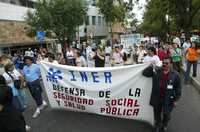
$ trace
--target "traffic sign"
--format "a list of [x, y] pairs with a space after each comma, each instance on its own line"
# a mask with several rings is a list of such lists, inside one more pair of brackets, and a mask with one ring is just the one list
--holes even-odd
[[44, 41], [45, 33], [44, 31], [37, 31], [37, 40], [40, 41]]

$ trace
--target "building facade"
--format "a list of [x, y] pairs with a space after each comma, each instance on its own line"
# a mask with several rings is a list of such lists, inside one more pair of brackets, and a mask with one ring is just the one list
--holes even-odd
[[[25, 16], [28, 10], [34, 10], [34, 4], [35, 6], [37, 0], [0, 0], [0, 33], [1, 31], [0, 38], [0, 54], [5, 51], [12, 50], [16, 48], [26, 48], [29, 46], [40, 45], [38, 41], [37, 41], [35, 37], [31, 38], [26, 36], [26, 29]], [[87, 6], [88, 6], [87, 19], [84, 25], [80, 26], [79, 29], [79, 33], [76, 34], [79, 38], [83, 37], [98, 38], [104, 38], [109, 35], [108, 34], [108, 29], [105, 22], [103, 15], [99, 13], [99, 9], [95, 6], [96, 0], [86, 0]]]
[[105, 20], [103, 16], [99, 11], [98, 7], [96, 7], [96, 0], [86, 0], [86, 3], [88, 8], [86, 22], [85, 21], [84, 25], [80, 26], [79, 31], [79, 37], [84, 38], [82, 37], [86, 37], [92, 39], [99, 39], [106, 38], [109, 34], [108, 28], [106, 24]]
[[33, 10], [34, 4], [35, 3], [34, 0], [0, 0], [0, 33], [1, 31], [0, 38], [0, 54], [7, 53], [11, 53], [15, 52], [16, 49], [20, 49], [27, 48], [34, 45], [39, 45], [34, 36], [33, 38], [27, 37], [26, 32], [26, 23], [24, 22], [25, 18], [25, 15], [28, 10]]

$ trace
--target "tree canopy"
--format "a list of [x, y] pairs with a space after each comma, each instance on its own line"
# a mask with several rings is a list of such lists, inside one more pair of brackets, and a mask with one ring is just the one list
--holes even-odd
[[26, 19], [26, 21], [28, 25], [28, 32], [33, 34], [31, 35], [35, 35], [36, 31], [44, 31], [48, 33], [53, 34], [56, 39], [58, 39], [61, 44], [64, 44], [66, 40], [70, 41], [74, 38], [77, 30], [76, 30], [78, 26], [83, 24], [85, 20], [87, 10], [86, 5], [83, 0], [38, 0], [38, 1], [35, 7], [35, 11], [31, 12], [32, 11], [28, 11]]
[[[170, 31], [182, 31], [188, 32], [193, 29], [196, 28], [200, 28], [199, 20], [200, 16], [200, 1], [198, 0], [150, 0], [146, 6], [146, 10], [144, 14], [144, 20], [143, 22], [140, 26], [142, 30], [143, 31], [151, 33], [157, 35], [162, 36], [160, 37], [165, 36], [165, 35], [169, 28]], [[169, 20], [167, 22], [166, 18], [166, 14], [167, 15], [169, 16]]]

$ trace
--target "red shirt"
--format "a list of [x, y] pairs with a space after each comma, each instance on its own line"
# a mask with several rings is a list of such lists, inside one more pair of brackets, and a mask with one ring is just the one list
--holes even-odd
[[163, 61], [164, 58], [168, 56], [167, 55], [164, 51], [159, 49], [158, 51], [158, 55], [161, 61]]
[[167, 74], [163, 72], [162, 73], [159, 85], [160, 87], [160, 97], [163, 98], [164, 98], [165, 94], [165, 90], [166, 90], [168, 84], [169, 74], [168, 72]]

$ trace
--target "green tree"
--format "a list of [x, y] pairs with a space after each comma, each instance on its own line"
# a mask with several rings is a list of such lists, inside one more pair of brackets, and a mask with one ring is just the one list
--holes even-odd
[[[146, 10], [144, 14], [144, 20], [142, 24], [140, 25], [140, 29], [143, 31], [149, 32], [156, 35], [163, 37], [165, 37], [167, 32], [172, 31], [179, 31], [183, 30], [186, 32], [188, 32], [194, 28], [197, 28], [197, 24], [199, 27], [199, 22], [196, 22], [196, 20], [199, 20], [200, 6], [200, 0], [149, 0], [147, 6], [146, 5]], [[167, 13], [168, 14], [170, 19], [169, 18], [169, 22], [167, 22], [165, 17]]]
[[168, 31], [169, 26], [165, 18], [165, 17], [167, 13], [166, 7], [166, 3], [161, 0], [153, 0], [149, 1], [146, 7], [146, 10], [144, 14], [144, 18], [143, 22], [140, 26], [140, 30], [143, 32], [145, 32], [149, 33], [153, 35], [160, 36], [162, 38], [164, 38], [166, 36], [166, 32]]
[[76, 30], [78, 26], [83, 24], [85, 20], [87, 10], [86, 5], [83, 0], [38, 0], [36, 5], [35, 7], [35, 11], [31, 12], [32, 11], [28, 11], [26, 19], [27, 25], [28, 23], [27, 31], [29, 31], [29, 35], [35, 35], [36, 31], [45, 31], [46, 33], [50, 33], [50, 35], [52, 35], [64, 46], [65, 42], [69, 40], [69, 42], [73, 40], [77, 31], [78, 30]]
[[184, 30], [184, 31], [188, 32], [192, 29], [192, 25], [194, 25], [195, 21], [194, 21], [199, 14], [200, 12], [200, 0], [168, 0], [169, 4], [169, 13], [172, 17], [176, 25], [176, 29], [180, 31], [180, 30]]

